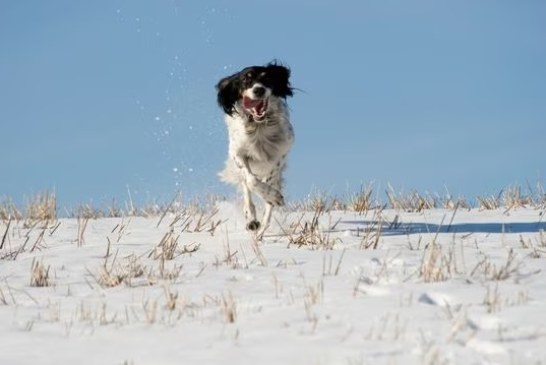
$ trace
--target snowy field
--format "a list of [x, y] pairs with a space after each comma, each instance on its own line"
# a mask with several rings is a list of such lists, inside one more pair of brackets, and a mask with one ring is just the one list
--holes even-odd
[[186, 211], [148, 218], [61, 219], [47, 222], [0, 221], [0, 364], [318, 364], [546, 364], [546, 241], [544, 209], [449, 210], [437, 209], [411, 213], [394, 210], [307, 212], [277, 212], [268, 236], [260, 243], [254, 242], [244, 228], [240, 205], [224, 201], [213, 210], [202, 214]]

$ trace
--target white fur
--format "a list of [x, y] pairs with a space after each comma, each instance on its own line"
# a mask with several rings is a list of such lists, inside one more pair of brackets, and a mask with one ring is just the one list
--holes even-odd
[[[219, 175], [223, 181], [240, 186], [243, 192], [244, 200], [244, 210], [248, 230], [255, 230], [252, 225], [260, 225], [256, 235], [260, 240], [270, 223], [271, 215], [274, 206], [280, 206], [284, 204], [284, 198], [282, 194], [282, 174], [286, 165], [286, 158], [294, 140], [294, 134], [285, 100], [270, 94], [270, 90], [267, 91], [269, 105], [265, 116], [262, 120], [256, 121], [244, 111], [239, 101], [234, 106], [235, 112], [231, 115], [226, 115], [225, 120], [227, 125], [229, 137], [229, 154], [225, 168]], [[251, 191], [263, 199], [265, 203], [265, 210], [261, 223], [256, 222], [256, 211], [251, 196]]]

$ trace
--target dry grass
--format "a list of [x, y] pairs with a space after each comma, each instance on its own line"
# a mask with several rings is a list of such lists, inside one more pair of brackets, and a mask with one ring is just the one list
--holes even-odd
[[[138, 205], [133, 200], [130, 191], [128, 193], [128, 200], [120, 205], [115, 199], [104, 206], [98, 207], [91, 203], [84, 203], [72, 209], [65, 209], [65, 216], [71, 218], [87, 218], [91, 219], [125, 217], [143, 217], [147, 218], [160, 217], [159, 224], [168, 215], [182, 215], [187, 214], [192, 216], [203, 215], [202, 220], [217, 208], [214, 208], [218, 202], [225, 201], [225, 198], [214, 194], [207, 194], [204, 199], [194, 199], [190, 201], [184, 201], [181, 193], [176, 193], [174, 197], [168, 202], [161, 202], [157, 200], [151, 200]], [[6, 200], [5, 206], [7, 211], [8, 204]], [[204, 230], [204, 226], [198, 229]], [[2, 208], [0, 207], [0, 213]]]
[[9, 303], [4, 293], [2, 288], [0, 286], [0, 305], [8, 305]]
[[537, 183], [537, 187], [536, 192], [534, 196], [536, 197], [534, 203], [533, 203], [537, 208], [538, 209], [546, 210], [546, 191], [543, 185], [539, 183]]
[[125, 263], [121, 264], [116, 264], [115, 261], [109, 266], [105, 263], [100, 269], [97, 277], [95, 278], [98, 284], [102, 287], [108, 288], [117, 286], [123, 283], [131, 287], [131, 280], [143, 276], [145, 272], [145, 268], [140, 263], [136, 257], [131, 256], [127, 258]]
[[332, 249], [337, 241], [335, 239], [331, 239], [330, 235], [330, 231], [334, 229], [337, 224], [329, 225], [331, 227], [325, 230], [321, 229], [320, 221], [325, 211], [323, 206], [317, 206], [310, 221], [308, 220], [304, 220], [306, 213], [301, 214], [299, 218], [295, 222], [291, 224], [288, 230], [284, 230], [285, 235], [288, 237], [289, 245], [296, 245], [299, 247], [306, 246], [310, 246], [313, 248]]
[[427, 247], [424, 253], [419, 271], [419, 275], [426, 283], [445, 281], [457, 274], [458, 272], [457, 262], [454, 249], [451, 246], [446, 252], [442, 247], [433, 240]]
[[304, 295], [303, 300], [304, 304], [304, 308], [307, 320], [313, 324], [313, 331], [316, 327], [318, 322], [318, 316], [314, 313], [313, 308], [314, 306], [323, 302], [324, 294], [324, 281], [320, 280], [314, 285], [308, 285], [304, 280]]
[[495, 196], [490, 195], [488, 196], [479, 196], [476, 198], [477, 200], [479, 210], [494, 210], [499, 209], [501, 205], [500, 196], [501, 195]]
[[505, 189], [503, 195], [503, 199], [504, 207], [508, 210], [525, 207], [531, 205], [533, 201], [531, 197], [523, 195], [521, 191], [521, 187], [517, 186], [510, 186]]
[[391, 208], [396, 210], [400, 210], [408, 212], [420, 212], [426, 209], [432, 209], [437, 207], [437, 203], [433, 196], [428, 195], [424, 196], [419, 194], [417, 191], [413, 190], [409, 194], [405, 194], [401, 192], [397, 193], [391, 185], [389, 184], [386, 194]]
[[4, 198], [0, 203], [0, 220], [21, 220], [23, 219], [23, 215], [11, 198]]
[[486, 308], [488, 313], [493, 313], [498, 312], [504, 308], [502, 307], [507, 307], [524, 305], [529, 302], [529, 292], [525, 289], [520, 289], [516, 292], [510, 295], [502, 295], [499, 289], [499, 284], [497, 281], [492, 289], [492, 285], [487, 285], [485, 295], [482, 303]]
[[[288, 203], [288, 211], [315, 211], [320, 210], [324, 212], [349, 210], [364, 214], [371, 210], [384, 207], [410, 212], [421, 212], [427, 209], [441, 208], [450, 209], [470, 209], [474, 207], [483, 210], [492, 210], [502, 208], [509, 210], [525, 207], [546, 210], [546, 190], [543, 184], [539, 182], [533, 187], [528, 182], [526, 190], [517, 185], [508, 186], [496, 195], [479, 195], [472, 204], [462, 197], [454, 198], [446, 188], [445, 194], [429, 193], [422, 194], [413, 189], [408, 193], [398, 192], [389, 184], [386, 190], [386, 205], [379, 196], [374, 197], [372, 182], [361, 186], [360, 190], [353, 194], [348, 194], [344, 199], [329, 194], [323, 191], [314, 191], [302, 200]], [[209, 232], [213, 235], [222, 221], [215, 218], [219, 210], [215, 207], [219, 201], [225, 201], [224, 197], [209, 194], [204, 199], [184, 201], [180, 193], [176, 194], [172, 200], [167, 203], [162, 203], [154, 200], [137, 207], [129, 191], [127, 201], [120, 206], [114, 199], [104, 207], [99, 208], [90, 203], [80, 205], [73, 209], [64, 209], [64, 216], [70, 218], [93, 219], [112, 217], [160, 217], [158, 225], [169, 215], [174, 216], [172, 224], [180, 224], [185, 232]], [[0, 220], [25, 220], [28, 228], [38, 223], [55, 221], [59, 217], [56, 193], [45, 190], [25, 199], [25, 209], [20, 208], [9, 196], [0, 201]]]
[[164, 293], [166, 301], [166, 302], [165, 306], [167, 310], [171, 311], [171, 312], [175, 310], [177, 306], [178, 296], [178, 292], [174, 292], [170, 290], [171, 289], [166, 286], [164, 286]]
[[[169, 226], [172, 227], [180, 227], [181, 232], [194, 233], [207, 232], [214, 236], [216, 229], [226, 220], [216, 219], [219, 210], [215, 207], [209, 210], [204, 211], [186, 208], [175, 214]], [[159, 227], [166, 215], [162, 215], [157, 223], [157, 227]]]
[[493, 291], [489, 285], [488, 285], [486, 289], [486, 293], [482, 303], [487, 309], [487, 313], [493, 313], [498, 312], [501, 308], [501, 298], [498, 287], [498, 282], [494, 287]]
[[[377, 249], [382, 235], [383, 229], [383, 223], [382, 209], [377, 209], [373, 211], [373, 215], [369, 223], [364, 227], [362, 231], [357, 232], [358, 235], [362, 234], [362, 239], [360, 243], [360, 249]], [[397, 223], [391, 223], [391, 227]], [[395, 219], [397, 219], [397, 215]]]
[[94, 206], [90, 203], [85, 203], [78, 206], [71, 212], [67, 212], [67, 216], [73, 218], [92, 219], [96, 219], [110, 217], [121, 217], [127, 214], [120, 208], [118, 206], [115, 200], [112, 200], [111, 205], [101, 209]]
[[315, 191], [302, 200], [293, 202], [288, 205], [288, 209], [291, 211], [314, 211], [321, 210], [325, 212], [329, 212], [333, 210], [343, 210], [343, 211], [347, 209], [347, 204], [341, 199], [337, 197], [333, 197], [325, 192], [321, 191]]
[[227, 295], [222, 295], [221, 310], [223, 317], [227, 323], [235, 323], [237, 319], [237, 302], [230, 291]]
[[533, 240], [529, 237], [526, 241], [521, 234], [520, 237], [520, 243], [522, 248], [531, 250], [529, 257], [537, 259], [543, 257], [544, 254], [546, 254], [546, 250], [544, 250], [546, 244], [544, 234], [545, 233], [541, 230], [538, 237]]
[[154, 272], [150, 271], [147, 279], [150, 285], [159, 279], [160, 280], [169, 281], [167, 282], [175, 283], [179, 278], [182, 272], [183, 266], [182, 264], [177, 265], [176, 263], [169, 268], [166, 263], [165, 259], [159, 259], [159, 276], [156, 276]]
[[213, 219], [219, 211], [216, 207], [213, 210], [205, 212], [201, 212], [194, 216], [194, 223], [192, 229], [190, 223], [184, 227], [183, 231], [188, 232], [200, 232], [205, 231], [213, 235], [218, 227], [224, 221], [218, 220]]
[[97, 276], [88, 270], [89, 273], [101, 287], [106, 288], [115, 287], [123, 283], [129, 286], [131, 286], [132, 279], [142, 277], [145, 273], [145, 267], [140, 262], [138, 258], [134, 255], [127, 256], [122, 262], [117, 262], [117, 252], [114, 254], [111, 253], [111, 243], [109, 239], [103, 264], [99, 269]]
[[355, 194], [351, 197], [349, 206], [350, 206], [352, 210], [360, 214], [366, 213], [373, 209], [378, 209], [379, 203], [372, 199], [373, 190], [373, 186], [370, 184], [366, 186], [362, 185], [359, 192]]
[[501, 264], [492, 263], [489, 257], [485, 256], [476, 264], [475, 268], [471, 271], [471, 277], [479, 273], [487, 280], [500, 281], [506, 280], [513, 275], [518, 273], [521, 265], [521, 261], [516, 261], [516, 255], [513, 249], [510, 249], [505, 262]]
[[533, 207], [537, 209], [546, 209], [546, 193], [542, 184], [537, 182], [535, 189], [529, 183], [527, 186], [527, 194], [525, 194], [520, 186], [516, 185], [509, 186], [501, 191], [496, 195], [477, 196], [477, 200], [478, 208], [481, 210], [493, 210], [503, 208], [507, 211], [514, 209], [528, 207]]
[[42, 261], [40, 261], [33, 259], [31, 267], [30, 286], [33, 287], [47, 287], [51, 285], [50, 277], [49, 274], [50, 270], [50, 266], [45, 267]]
[[84, 245], [85, 241], [84, 235], [86, 230], [89, 219], [89, 218], [85, 217], [87, 218], [78, 217], [77, 219], [78, 227], [77, 242], [77, 246], [80, 247]]
[[336, 276], [339, 274], [342, 262], [345, 255], [347, 249], [345, 248], [344, 248], [341, 253], [338, 260], [335, 270], [333, 272], [333, 258], [331, 254], [329, 258], [328, 265], [327, 263], [326, 256], [324, 256], [323, 261], [322, 277], [329, 276]]
[[434, 282], [443, 281], [447, 279], [447, 277], [443, 268], [442, 252], [440, 247], [437, 244], [433, 243], [428, 245], [428, 248], [425, 252], [421, 265], [419, 273], [420, 277], [422, 277], [425, 282]]
[[250, 244], [253, 251], [257, 260], [259, 261], [260, 265], [264, 267], [268, 265], [268, 262], [262, 250], [258, 241], [254, 238], [255, 239], [252, 239]]
[[174, 228], [170, 227], [169, 231], [164, 235], [158, 245], [152, 250], [148, 256], [149, 257], [155, 260], [161, 259], [164, 260], [172, 260], [177, 257], [184, 254], [192, 254], [198, 251], [201, 245], [197, 243], [193, 243], [186, 245], [182, 245], [179, 243], [180, 235], [175, 233]]
[[173, 265], [167, 265], [168, 261], [172, 260], [179, 255], [196, 252], [200, 246], [199, 244], [194, 244], [180, 248], [178, 244], [178, 236], [174, 237], [170, 230], [162, 239], [159, 245], [148, 254], [148, 257], [158, 261], [158, 269], [143, 265], [140, 257], [133, 254], [118, 260], [118, 252], [114, 253], [111, 252], [111, 241], [107, 237], [108, 243], [107, 248], [103, 264], [99, 267], [97, 275], [88, 270], [88, 272], [102, 288], [109, 288], [124, 284], [130, 287], [134, 285], [134, 279], [140, 279], [139, 285], [153, 285], [160, 281], [167, 281], [171, 283], [175, 283], [181, 275], [183, 266], [175, 264]]
[[0, 243], [0, 250], [3, 249], [7, 239], [12, 220], [10, 219], [9, 219], [6, 225], [5, 231], [4, 232], [1, 237], [2, 237]]
[[435, 206], [444, 208], [445, 209], [455, 210], [460, 209], [471, 209], [472, 207], [470, 203], [463, 197], [454, 198], [446, 187], [445, 189], [446, 191], [444, 197], [439, 194], [434, 194]]
[[44, 191], [36, 194], [27, 200], [26, 218], [27, 220], [48, 221], [52, 221], [56, 220], [57, 216], [57, 203], [56, 196], [55, 192]]

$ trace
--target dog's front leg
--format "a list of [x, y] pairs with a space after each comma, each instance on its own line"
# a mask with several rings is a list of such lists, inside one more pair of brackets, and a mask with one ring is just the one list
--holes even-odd
[[284, 205], [284, 198], [281, 192], [268, 184], [261, 181], [252, 173], [248, 160], [247, 156], [234, 155], [234, 161], [236, 165], [241, 171], [243, 175], [244, 179], [244, 183], [246, 187], [257, 194], [268, 204], [274, 206], [280, 206]]
[[254, 231], [260, 227], [260, 223], [256, 219], [256, 213], [255, 206], [252, 200], [251, 196], [251, 192], [247, 185], [245, 180], [242, 185], [243, 187], [244, 209], [244, 213], [247, 224], [246, 226], [247, 230]]
[[271, 218], [272, 213], [274, 206], [268, 203], [266, 203], [264, 214], [262, 219], [262, 223], [260, 228], [256, 235], [257, 240], [262, 240], [264, 233], [269, 226]]
[[240, 169], [243, 177], [242, 185], [244, 204], [244, 211], [245, 219], [247, 223], [246, 228], [251, 231], [256, 231], [260, 226], [260, 222], [256, 218], [256, 211], [255, 206], [252, 200], [251, 193], [251, 186], [253, 186], [253, 181], [258, 179], [252, 174], [248, 161], [248, 157], [244, 156], [237, 155], [233, 157], [236, 166]]
[[[266, 202], [265, 209], [261, 222], [261, 226], [256, 236], [258, 240], [262, 240], [264, 233], [269, 227], [274, 207], [275, 206], [267, 202]], [[276, 189], [281, 192], [281, 177], [280, 172], [276, 170], [273, 170], [269, 173], [270, 177], [263, 182], [268, 182], [272, 188]], [[275, 179], [271, 178], [275, 175]]]

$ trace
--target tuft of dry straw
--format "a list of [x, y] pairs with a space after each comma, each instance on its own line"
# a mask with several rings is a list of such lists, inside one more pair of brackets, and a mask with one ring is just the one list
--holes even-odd
[[30, 284], [31, 287], [47, 287], [51, 285], [49, 277], [50, 266], [45, 267], [42, 261], [38, 261], [35, 259], [33, 259], [31, 267], [31, 271]]
[[226, 297], [226, 295], [222, 295], [222, 299], [221, 308], [223, 316], [227, 323], [235, 323], [237, 319], [237, 302], [230, 291]]
[[347, 204], [337, 197], [330, 197], [326, 192], [316, 191], [311, 193], [303, 200], [297, 201], [290, 204], [288, 209], [292, 211], [314, 211], [321, 210], [327, 212], [334, 210], [347, 210]]
[[150, 253], [150, 254], [147, 256], [156, 260], [160, 259], [165, 260], [172, 260], [180, 255], [186, 254], [190, 255], [198, 251], [201, 245], [195, 242], [187, 245], [183, 245], [181, 248], [179, 242], [180, 235], [175, 234], [173, 227], [170, 227], [169, 231], [165, 234], [159, 243]]
[[0, 220], [21, 220], [23, 217], [23, 215], [12, 200], [10, 199], [12, 198], [7, 198], [0, 202]]
[[[377, 249], [383, 232], [383, 217], [379, 208], [378, 210], [374, 210], [374, 214], [372, 218], [370, 223], [366, 225], [362, 232], [363, 236], [360, 245], [360, 249]], [[396, 224], [394, 221], [392, 224]]]
[[478, 206], [479, 210], [494, 210], [498, 209], [501, 205], [500, 199], [500, 195], [495, 197], [496, 196], [478, 196], [477, 198]]
[[373, 189], [371, 185], [366, 186], [361, 186], [360, 191], [356, 194], [352, 196], [350, 205], [354, 212], [361, 214], [365, 213], [374, 208], [377, 207], [377, 203], [373, 201], [371, 197], [373, 192]]
[[453, 248], [450, 248], [446, 254], [443, 250], [440, 245], [433, 241], [428, 246], [424, 254], [419, 272], [419, 276], [427, 283], [444, 281], [450, 278], [458, 272], [457, 268], [457, 264]]
[[56, 194], [53, 192], [44, 191], [36, 194], [28, 200], [27, 205], [26, 215], [27, 219], [31, 220], [46, 221], [55, 220], [57, 217], [57, 205]]
[[427, 209], [432, 209], [437, 207], [437, 202], [435, 198], [429, 195], [424, 196], [419, 194], [417, 191], [413, 190], [409, 194], [405, 195], [404, 193], [396, 193], [393, 187], [389, 184], [386, 193], [388, 199], [391, 207], [396, 210], [402, 210], [408, 212], [420, 212]]
[[[289, 244], [294, 244], [299, 247], [306, 246], [316, 247], [326, 249], [332, 249], [337, 241], [330, 238], [329, 230], [323, 231], [320, 226], [319, 222], [324, 213], [324, 206], [317, 206], [314, 212], [312, 219], [309, 221], [303, 220], [305, 213], [301, 215], [299, 219], [291, 225], [288, 232], [284, 232], [288, 238]], [[335, 227], [336, 223], [329, 229], [331, 230]]]

